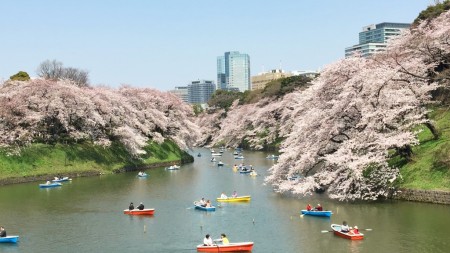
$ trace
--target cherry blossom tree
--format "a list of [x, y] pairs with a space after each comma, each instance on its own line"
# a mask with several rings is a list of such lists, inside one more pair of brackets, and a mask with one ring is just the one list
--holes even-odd
[[172, 140], [183, 149], [192, 146], [198, 135], [198, 129], [192, 120], [193, 112], [191, 107], [183, 102], [172, 94], [150, 89], [139, 89], [124, 86], [120, 89], [80, 87], [67, 80], [52, 81], [52, 80], [37, 79], [27, 82], [18, 82], [10, 81], [0, 87], [0, 145], [14, 149], [22, 147], [33, 142], [45, 142], [43, 143], [90, 141], [98, 145], [107, 146], [114, 140], [120, 141], [132, 155], [138, 156], [144, 153], [143, 147], [150, 141], [160, 143], [167, 139]]
[[[398, 168], [389, 166], [388, 161], [392, 153], [411, 149], [410, 147], [418, 144], [416, 126], [425, 125], [433, 132], [433, 126], [427, 116], [428, 111], [427, 106], [431, 101], [430, 93], [439, 86], [448, 85], [450, 64], [450, 14], [446, 12], [434, 20], [420, 25], [391, 41], [386, 51], [369, 58], [352, 57], [335, 62], [326, 67], [308, 89], [295, 91], [285, 96], [282, 100], [262, 101], [256, 104], [239, 106], [236, 101], [226, 115], [218, 113], [206, 116], [214, 122], [213, 126], [203, 123], [202, 128], [206, 132], [211, 145], [222, 143], [235, 146], [245, 140], [255, 149], [261, 149], [261, 137], [266, 141], [272, 141], [278, 137], [284, 138], [280, 148], [281, 155], [277, 164], [272, 167], [266, 182], [273, 185], [277, 191], [306, 195], [318, 190], [325, 190], [331, 198], [342, 200], [373, 200], [393, 194], [394, 181], [400, 177]], [[303, 179], [299, 181], [292, 181], [287, 178], [296, 174], [302, 175]]]

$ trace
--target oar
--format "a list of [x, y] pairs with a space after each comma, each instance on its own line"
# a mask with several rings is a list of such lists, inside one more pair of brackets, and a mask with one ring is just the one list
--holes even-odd
[[[321, 233], [334, 232], [333, 230], [322, 230]], [[368, 228], [364, 229], [358, 229], [360, 230], [371, 231], [374, 229]]]

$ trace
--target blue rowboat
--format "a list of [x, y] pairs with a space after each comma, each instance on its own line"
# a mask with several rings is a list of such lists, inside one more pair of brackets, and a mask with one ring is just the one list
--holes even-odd
[[316, 216], [327, 217], [331, 217], [332, 213], [332, 211], [312, 211], [314, 210], [309, 211], [305, 210], [301, 210], [301, 214], [306, 215]]
[[39, 184], [39, 187], [42, 188], [47, 188], [58, 187], [62, 185], [63, 184], [59, 183], [55, 182], [57, 183], [45, 184]]
[[0, 243], [17, 243], [19, 238], [19, 236], [14, 236], [16, 235], [12, 236], [0, 237]]
[[204, 207], [199, 204], [198, 202], [194, 202], [195, 209], [206, 211], [214, 211], [216, 210], [215, 206], [208, 207]]

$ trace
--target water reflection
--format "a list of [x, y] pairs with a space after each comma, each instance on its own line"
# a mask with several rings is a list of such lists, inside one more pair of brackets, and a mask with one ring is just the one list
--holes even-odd
[[[226, 166], [220, 167], [210, 162], [211, 154], [208, 149], [196, 149], [193, 154], [201, 153], [201, 157], [196, 156], [194, 164], [187, 164], [174, 171], [158, 168], [145, 171], [150, 175], [147, 179], [136, 177], [137, 172], [76, 179], [60, 187], [52, 189], [37, 189], [37, 183], [24, 184], [2, 187], [0, 191], [0, 209], [2, 225], [7, 227], [8, 233], [21, 235], [21, 243], [12, 247], [0, 245], [0, 252], [62, 252], [114, 252], [170, 252], [195, 251], [196, 245], [200, 243], [207, 232], [216, 237], [224, 232], [232, 241], [255, 241], [254, 252], [303, 252], [307, 253], [326, 252], [445, 252], [448, 248], [447, 238], [450, 233], [449, 207], [445, 206], [407, 202], [388, 201], [376, 203], [349, 203], [330, 200], [323, 195], [299, 197], [278, 194], [263, 184], [267, 170], [275, 161], [266, 159], [267, 153], [244, 151], [245, 163], [250, 164], [257, 170], [258, 176], [252, 177], [233, 171], [232, 166], [241, 163], [233, 159], [232, 150], [225, 151], [221, 159]], [[374, 231], [361, 231], [367, 236], [364, 240], [355, 242], [335, 236], [331, 233], [321, 233], [322, 230], [330, 230], [330, 224], [345, 221], [362, 228], [372, 228]], [[300, 211], [309, 203], [321, 203], [324, 208], [334, 213], [331, 218], [300, 216]], [[155, 208], [154, 216], [137, 216], [122, 214], [131, 202], [136, 203], [143, 202], [147, 208]], [[236, 190], [241, 195], [251, 195], [251, 202], [215, 202], [222, 192], [230, 193]], [[207, 212], [193, 209], [193, 201], [208, 197], [216, 207], [216, 212]]]

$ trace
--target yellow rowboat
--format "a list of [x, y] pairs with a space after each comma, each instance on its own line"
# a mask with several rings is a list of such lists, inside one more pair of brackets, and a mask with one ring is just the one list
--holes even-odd
[[249, 195], [245, 196], [230, 197], [226, 198], [217, 198], [216, 200], [220, 202], [242, 202], [249, 201], [251, 200], [251, 196]]

